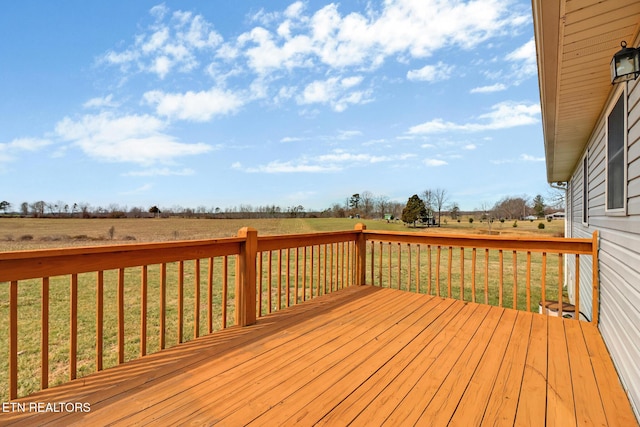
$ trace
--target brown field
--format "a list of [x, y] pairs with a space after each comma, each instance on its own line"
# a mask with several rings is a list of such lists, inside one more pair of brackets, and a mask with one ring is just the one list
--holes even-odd
[[[477, 219], [471, 224], [465, 216], [459, 222], [443, 217], [442, 227], [420, 228], [405, 227], [400, 221], [366, 220], [343, 218], [299, 218], [277, 219], [196, 219], [174, 218], [112, 219], [86, 219], [20, 218], [0, 218], [0, 251], [7, 251], [116, 244], [218, 238], [235, 236], [239, 229], [246, 226], [257, 228], [259, 235], [289, 234], [347, 230], [351, 229], [359, 222], [365, 223], [368, 229], [375, 230], [404, 231], [428, 233], [489, 233], [487, 221], [480, 223]], [[493, 222], [490, 233], [503, 235], [526, 235], [563, 236], [564, 221], [541, 221], [517, 221], [517, 227], [513, 227], [514, 221]], [[542, 231], [537, 228], [541, 222], [546, 226]], [[113, 238], [109, 235], [112, 228]]]

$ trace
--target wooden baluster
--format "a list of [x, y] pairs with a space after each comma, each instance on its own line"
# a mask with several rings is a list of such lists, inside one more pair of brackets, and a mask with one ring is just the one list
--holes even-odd
[[464, 248], [460, 246], [460, 300], [464, 302], [464, 261], [465, 263], [464, 254]]
[[436, 271], [435, 278], [436, 294], [439, 298], [441, 293], [440, 286], [440, 270], [441, 250], [441, 246], [437, 245], [436, 260]]
[[166, 328], [166, 293], [167, 271], [167, 267], [166, 263], [161, 263], [160, 280], [160, 304], [159, 325], [160, 345], [160, 349], [164, 349], [166, 345], [166, 340], [165, 336]]
[[194, 294], [194, 336], [193, 334], [194, 339], [199, 337], [200, 321], [200, 265], [200, 260], [195, 258], [194, 263], [194, 287], [195, 285]]
[[411, 243], [407, 244], [408, 252], [408, 261], [407, 282], [407, 291], [410, 292], [411, 290], [411, 286], [412, 266], [412, 254]]
[[448, 251], [448, 267], [447, 288], [447, 294], [448, 298], [452, 298], [452, 248], [453, 247], [449, 246]]
[[[314, 280], [315, 264], [315, 247], [311, 245], [310, 260], [310, 276], [309, 295], [309, 299], [313, 299]], [[318, 273], [319, 271], [319, 259], [318, 260]], [[319, 282], [319, 276], [318, 278], [318, 284]], [[318, 252], [318, 256], [319, 258], [319, 253]]]
[[402, 247], [399, 241], [398, 243], [398, 289], [400, 289], [400, 282], [402, 279]]
[[207, 295], [208, 300], [207, 304], [208, 308], [208, 316], [207, 320], [208, 324], [208, 332], [212, 334], [213, 328], [213, 282], [214, 262], [214, 258], [210, 256], [208, 266], [208, 273], [207, 271], [208, 276], [207, 280], [208, 292], [208, 297]]
[[13, 400], [17, 398], [18, 380], [18, 298], [18, 281], [10, 281], [9, 298], [9, 399]]
[[477, 252], [477, 248], [473, 247], [472, 250], [472, 286], [472, 302], [476, 303], [476, 264]]
[[504, 265], [503, 263], [504, 259], [503, 255], [503, 251], [501, 248], [499, 251], [499, 307], [503, 307], [503, 299], [504, 269]]
[[97, 371], [101, 371], [103, 368], [103, 337], [104, 331], [103, 327], [104, 313], [104, 271], [98, 271], [97, 274], [96, 286], [97, 288], [96, 292], [97, 296], [96, 307], [96, 367]]
[[278, 268], [277, 291], [277, 311], [279, 311], [282, 307], [282, 265], [283, 259], [282, 261], [283, 256], [282, 249], [278, 250]]
[[257, 294], [258, 302], [258, 317], [263, 317], [263, 311], [262, 307], [263, 299], [263, 259], [264, 253], [260, 252], [258, 256], [258, 265], [257, 269], [258, 279], [258, 296]]
[[544, 314], [548, 314], [546, 311], [546, 272], [547, 256], [546, 252], [542, 253], [541, 277], [541, 302]]
[[421, 280], [420, 282], [421, 261], [420, 244], [417, 245], [416, 254], [417, 261], [416, 274], [416, 293], [420, 293]]
[[177, 291], [178, 295], [177, 307], [178, 311], [177, 315], [178, 319], [177, 326], [177, 342], [182, 344], [183, 340], [183, 328], [184, 306], [184, 261], [179, 261], [178, 266], [178, 287]]
[[489, 305], [489, 249], [485, 249], [485, 263], [484, 292], [484, 296], [485, 304]]
[[427, 250], [428, 258], [427, 256], [428, 266], [428, 290], [427, 292], [430, 296], [432, 293], [432, 250], [431, 245], [427, 245]]
[[526, 271], [527, 269], [526, 278], [526, 289], [527, 307], [527, 311], [531, 313], [531, 252], [529, 251], [527, 252]]
[[374, 273], [375, 269], [374, 265], [375, 255], [375, 242], [371, 241], [371, 249], [370, 270], [370, 275], [371, 279], [370, 283], [371, 285], [375, 285], [375, 279], [374, 281], [375, 276]]
[[222, 329], [225, 329], [227, 326], [227, 314], [228, 292], [228, 257], [226, 254], [223, 258], [223, 269], [222, 273], [223, 277], [222, 294], [222, 305], [221, 309], [222, 313], [221, 312], [222, 318]]
[[148, 267], [144, 264], [141, 268], [141, 283], [140, 292], [141, 296], [140, 331], [140, 357], [145, 356], [147, 351], [147, 318], [148, 302], [147, 298], [148, 278]]
[[379, 249], [378, 260], [379, 258], [378, 267], [378, 283], [381, 288], [383, 286], [382, 281], [382, 269], [383, 249], [383, 243], [381, 240], [379, 243]]
[[388, 254], [389, 252], [388, 259], [388, 288], [392, 288], [392, 262], [391, 264], [392, 256], [392, 245], [390, 241], [388, 244]]
[[300, 248], [296, 247], [295, 252], [295, 267], [294, 271], [295, 279], [294, 304], [298, 304], [299, 290], [299, 249]]
[[[323, 278], [324, 282], [323, 287], [323, 294], [326, 294], [327, 292], [328, 281], [327, 276], [328, 253], [328, 246], [326, 243], [324, 246], [323, 268]], [[320, 295], [320, 292], [318, 292], [318, 295]]]
[[273, 258], [273, 251], [269, 251], [268, 256], [268, 275], [267, 279], [268, 283], [268, 292], [267, 296], [268, 302], [267, 301], [268, 305], [267, 313], [271, 313], [272, 311], [272, 280]]
[[334, 244], [330, 244], [330, 263], [329, 261], [330, 269], [330, 273], [329, 271], [330, 279], [330, 292], [333, 292], [334, 288]]
[[517, 294], [518, 290], [517, 283], [517, 251], [513, 250], [512, 254], [513, 254], [512, 260], [513, 276], [513, 308], [517, 310]]
[[285, 282], [286, 288], [286, 307], [290, 307], [290, 273], [291, 259], [290, 261], [291, 254], [291, 250], [289, 247], [286, 251], [287, 255], [286, 256], [286, 278]]
[[575, 263], [576, 267], [575, 274], [576, 279], [575, 284], [575, 299], [574, 297], [575, 305], [575, 313], [576, 319], [580, 319], [580, 254], [575, 254]]
[[71, 274], [70, 293], [70, 380], [76, 379], [77, 375], [77, 320], [78, 298], [78, 279], [77, 274]]
[[306, 301], [307, 273], [307, 248], [306, 245], [303, 249], [303, 256], [304, 260], [303, 269], [302, 276], [303, 274], [303, 280], [302, 287], [303, 285], [302, 294], [302, 302]]
[[125, 359], [124, 346], [125, 348], [125, 334], [124, 303], [124, 268], [120, 268], [118, 271], [117, 294], [118, 316], [117, 326], [118, 330], [117, 334], [118, 356], [118, 364], [124, 363]]
[[559, 252], [558, 257], [558, 296], [559, 312], [559, 316], [562, 317], [563, 315], [563, 288], [564, 274], [563, 269], [564, 265], [563, 260], [563, 254]]
[[48, 359], [49, 351], [48, 337], [49, 333], [49, 286], [50, 284], [49, 277], [42, 278], [41, 303], [41, 323], [42, 327], [41, 334], [41, 389], [48, 389], [48, 375], [49, 367], [48, 369], [49, 361]]

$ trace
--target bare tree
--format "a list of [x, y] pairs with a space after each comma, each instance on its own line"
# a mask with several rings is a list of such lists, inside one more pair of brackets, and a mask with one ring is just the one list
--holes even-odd
[[435, 202], [435, 207], [438, 212], [438, 225], [440, 225], [440, 221], [441, 213], [442, 209], [448, 200], [448, 195], [445, 189], [438, 188], [433, 191], [433, 198]]
[[387, 196], [381, 195], [383, 196], [378, 196], [375, 203], [376, 204], [376, 208], [379, 214], [380, 218], [384, 218], [385, 214], [391, 213], [389, 212], [388, 212], [391, 204], [389, 199]]
[[374, 194], [369, 191], [363, 191], [360, 195], [360, 200], [361, 212], [364, 217], [370, 218], [374, 210]]

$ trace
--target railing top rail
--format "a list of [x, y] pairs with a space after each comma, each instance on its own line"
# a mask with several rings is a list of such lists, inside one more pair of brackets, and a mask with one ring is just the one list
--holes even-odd
[[21, 251], [0, 253], [0, 282], [82, 273], [179, 261], [227, 255], [235, 255], [240, 253], [240, 244], [246, 240], [242, 238], [223, 238], [222, 239], [119, 245]]
[[493, 236], [449, 234], [424, 234], [405, 232], [396, 232], [365, 230], [363, 232], [367, 240], [376, 240], [380, 241], [430, 244], [444, 246], [485, 248], [490, 249], [523, 250], [535, 252], [571, 253], [578, 254], [592, 254], [594, 241], [590, 238], [569, 238], [514, 236]]
[[239, 237], [231, 237], [227, 238], [210, 239], [192, 240], [185, 240], [165, 242], [136, 243], [93, 246], [82, 246], [63, 248], [24, 250], [0, 252], [0, 261], [16, 259], [35, 258], [77, 255], [100, 254], [130, 252], [132, 255], [139, 251], [162, 249], [176, 249], [188, 247], [201, 247], [225, 243], [237, 243], [244, 242], [246, 239]]
[[346, 231], [326, 232], [301, 234], [258, 236], [258, 251], [265, 251], [300, 247], [318, 245], [351, 241], [355, 241], [360, 233], [358, 230], [344, 230]]

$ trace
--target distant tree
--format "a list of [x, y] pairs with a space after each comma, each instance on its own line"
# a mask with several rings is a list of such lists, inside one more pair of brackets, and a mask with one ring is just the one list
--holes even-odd
[[159, 216], [161, 212], [159, 208], [158, 207], [154, 205], [149, 210], [149, 212], [153, 214], [156, 218], [157, 217]]
[[383, 195], [382, 196], [378, 196], [375, 203], [376, 205], [376, 209], [380, 218], [384, 218], [385, 214], [389, 214], [388, 210], [389, 210], [391, 204], [388, 197]]
[[457, 203], [454, 202], [451, 206], [451, 216], [454, 220], [458, 219], [460, 209]]
[[438, 225], [440, 225], [441, 212], [448, 199], [448, 195], [445, 189], [438, 188], [433, 191], [433, 196], [435, 203], [435, 207], [438, 212]]
[[498, 217], [508, 219], [517, 219], [526, 216], [528, 203], [527, 196], [521, 196], [517, 197], [511, 196], [507, 196], [497, 202], [493, 209]]
[[20, 209], [21, 215], [26, 216], [29, 214], [29, 204], [26, 202], [22, 202], [21, 205]]
[[0, 202], [0, 210], [2, 210], [5, 215], [10, 208], [12, 204], [7, 201], [4, 201]]
[[547, 199], [549, 203], [547, 205], [547, 209], [552, 211], [565, 210], [565, 206], [566, 190], [554, 187], [551, 187], [548, 192], [548, 196]]
[[360, 205], [360, 200], [361, 198], [359, 193], [356, 193], [351, 196], [348, 201], [348, 206], [349, 208], [357, 211], [359, 209]]
[[374, 201], [375, 199], [372, 193], [368, 191], [365, 191], [360, 194], [360, 198], [361, 212], [364, 217], [371, 217], [374, 210]]
[[30, 205], [31, 210], [34, 217], [40, 217], [44, 216], [45, 208], [48, 205], [43, 201], [37, 201]]
[[416, 221], [426, 216], [427, 215], [427, 211], [423, 202], [418, 195], [414, 195], [409, 198], [405, 207], [402, 212], [401, 218], [403, 222], [408, 223], [413, 223], [414, 228], [416, 225]]
[[423, 201], [428, 212], [428, 214], [433, 212], [434, 208], [435, 200], [433, 191], [429, 189], [428, 189], [424, 191], [423, 190], [422, 197]]
[[534, 197], [533, 202], [533, 206], [534, 214], [539, 218], [540, 218], [544, 217], [545, 211], [545, 202], [543, 197], [539, 194]]

